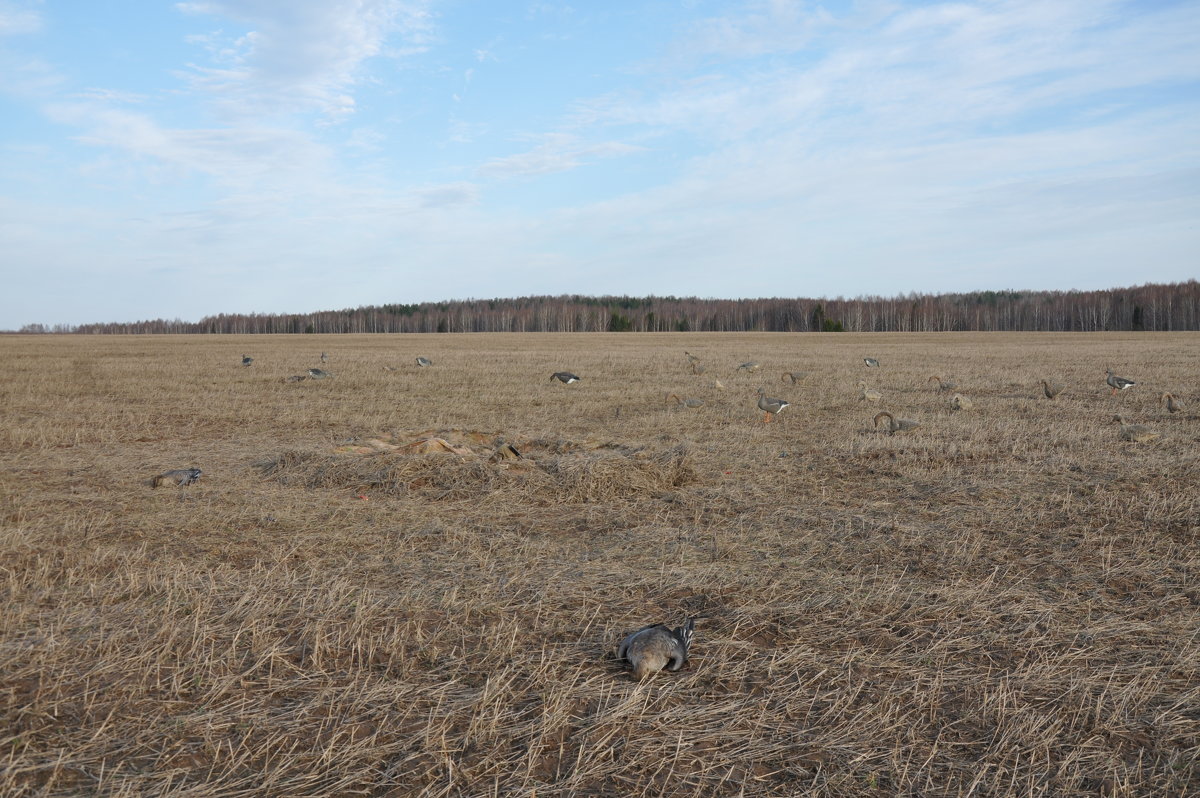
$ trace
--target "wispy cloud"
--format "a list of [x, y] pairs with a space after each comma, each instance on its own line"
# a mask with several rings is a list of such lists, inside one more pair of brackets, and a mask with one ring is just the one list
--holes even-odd
[[616, 141], [608, 141], [596, 143], [584, 143], [568, 133], [547, 134], [541, 143], [529, 151], [491, 160], [478, 169], [479, 176], [489, 178], [510, 178], [543, 175], [571, 170], [594, 160], [618, 156], [640, 151], [641, 147]]
[[43, 22], [41, 14], [30, 5], [11, 2], [0, 2], [0, 36], [9, 36], [35, 33], [42, 28]]

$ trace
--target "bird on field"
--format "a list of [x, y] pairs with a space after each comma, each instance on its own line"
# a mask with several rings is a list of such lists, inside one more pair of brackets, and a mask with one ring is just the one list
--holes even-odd
[[1172, 414], [1182, 411], [1184, 408], [1174, 395], [1170, 393], [1163, 393], [1159, 400], [1165, 405], [1168, 412]]
[[693, 364], [700, 362], [700, 358], [686, 351], [684, 353], [690, 363]]
[[1120, 424], [1119, 435], [1121, 440], [1136, 442], [1140, 443], [1152, 441], [1160, 437], [1161, 434], [1144, 425], [1133, 425], [1127, 424], [1123, 416], [1119, 414], [1112, 419]]
[[418, 367], [425, 367], [432, 366], [433, 362], [427, 358], [419, 355], [416, 359], [416, 363]]
[[793, 385], [801, 381], [808, 376], [808, 371], [801, 371], [799, 372], [784, 372], [781, 377], [781, 381], [790, 381]]
[[1137, 384], [1135, 381], [1123, 377], [1115, 376], [1110, 367], [1107, 371], [1106, 383], [1112, 388], [1111, 392], [1114, 396], [1120, 390], [1122, 391], [1133, 387]]
[[951, 408], [956, 411], [963, 410], [970, 410], [974, 408], [974, 402], [962, 394], [956, 393], [951, 400]]
[[628, 661], [637, 679], [642, 680], [665, 669], [677, 672], [686, 661], [694, 635], [695, 618], [691, 618], [683, 625], [672, 630], [664, 624], [648, 625], [628, 635], [620, 646], [617, 655], [618, 659]]
[[556, 379], [565, 384], [569, 384], [580, 381], [581, 378], [569, 372], [555, 372], [550, 376], [550, 380]]
[[318, 368], [309, 368], [308, 373], [311, 379], [317, 380], [322, 379], [332, 378], [333, 374], [322, 369]]
[[1045, 380], [1040, 380], [1045, 398], [1053, 400], [1064, 390], [1063, 386], [1057, 384], [1053, 384]]
[[247, 355], [243, 354], [241, 364], [242, 362], [242, 366], [247, 367], [251, 365], [253, 361], [253, 358]]
[[328, 357], [326, 352], [322, 351], [320, 354], [320, 360], [322, 363], [326, 363], [328, 358]]
[[696, 362], [691, 364], [691, 370], [692, 374], [697, 375], [703, 375], [706, 371], [706, 367], [701, 363]]
[[860, 389], [859, 401], [879, 402], [883, 397], [879, 391], [873, 389], [869, 389], [864, 381], [859, 381], [858, 386]]
[[694, 409], [704, 406], [704, 400], [696, 398], [681, 398], [678, 394], [672, 393], [668, 393], [664, 401], [668, 402], [673, 400], [680, 406]]
[[510, 443], [501, 438], [496, 441], [494, 449], [489, 459], [493, 462], [522, 459], [523, 455]]
[[181, 487], [188, 486], [196, 483], [203, 473], [201, 469], [197, 468], [171, 470], [152, 478], [150, 482], [152, 488], [156, 488], [164, 486], [175, 485]]
[[929, 378], [928, 382], [937, 382], [938, 385], [937, 390], [939, 393], [949, 391], [954, 389], [958, 386], [956, 382], [943, 381], [940, 376], [933, 376]]
[[878, 429], [880, 418], [887, 418], [886, 429], [889, 435], [893, 435], [897, 432], [901, 432], [910, 431], [920, 426], [919, 422], [906, 419], [896, 419], [890, 412], [882, 411], [874, 417], [874, 426]]
[[869, 357], [864, 357], [863, 359], [866, 366], [868, 367], [875, 368], [879, 367], [879, 362], [877, 359]]
[[764, 389], [761, 387], [757, 390], [758, 400], [757, 405], [764, 413], [764, 423], [768, 423], [773, 420], [774, 416], [790, 405], [790, 403], [784, 400], [767, 397]]
[[749, 361], [741, 364], [736, 369], [744, 371], [748, 373], [755, 373], [762, 365], [756, 361]]

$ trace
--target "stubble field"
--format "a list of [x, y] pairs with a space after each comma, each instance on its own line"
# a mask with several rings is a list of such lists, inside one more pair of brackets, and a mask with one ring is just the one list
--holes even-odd
[[[1200, 794], [1200, 335], [523, 334], [501, 335], [222, 337], [4, 337], [0, 415], [0, 795], [787, 796], [1187, 796]], [[623, 635], [647, 623], [696, 618], [696, 641], [684, 670], [637, 683], [614, 655]], [[153, 475], [186, 466], [204, 469], [195, 486], [150, 488]], [[1121, 441], [1114, 413], [1161, 433], [1147, 444]], [[880, 409], [922, 424], [891, 437], [871, 425]], [[758, 386], [792, 404], [770, 424], [755, 405]], [[954, 382], [976, 408], [955, 413], [930, 376]], [[1108, 365], [1140, 385], [1112, 397], [1103, 379]], [[332, 371], [334, 379], [284, 382], [312, 366]], [[1067, 386], [1055, 401], [1042, 397], [1041, 378]], [[1169, 390], [1186, 408], [1169, 415], [1158, 398]], [[859, 380], [884, 395], [878, 404], [859, 400]], [[663, 399], [670, 392], [705, 402], [694, 409]], [[548, 379], [561, 369], [583, 377], [571, 386]], [[699, 357], [707, 372], [693, 375], [683, 350]], [[524, 457], [493, 456], [502, 439]]]

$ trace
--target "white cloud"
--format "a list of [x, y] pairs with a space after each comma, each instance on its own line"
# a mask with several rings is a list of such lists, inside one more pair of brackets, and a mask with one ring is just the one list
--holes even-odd
[[490, 178], [503, 178], [526, 177], [569, 171], [593, 160], [618, 156], [640, 151], [640, 147], [615, 141], [588, 144], [580, 142], [573, 136], [566, 134], [549, 134], [544, 137], [544, 142], [526, 152], [494, 159], [478, 169], [479, 176]]
[[0, 36], [22, 35], [35, 33], [42, 29], [43, 22], [41, 14], [26, 4], [21, 4], [10, 2], [0, 2]]

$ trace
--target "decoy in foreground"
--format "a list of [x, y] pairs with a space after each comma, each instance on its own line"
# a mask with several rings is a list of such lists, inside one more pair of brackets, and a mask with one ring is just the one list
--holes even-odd
[[886, 428], [889, 435], [893, 435], [898, 432], [910, 431], [920, 426], [920, 422], [904, 419], [897, 419], [889, 412], [883, 411], [874, 416], [874, 426], [878, 429], [880, 418], [887, 418]]
[[1106, 383], [1112, 388], [1111, 394], [1115, 395], [1120, 390], [1125, 390], [1138, 384], [1134, 381], [1123, 377], [1115, 376], [1110, 367], [1107, 371]]
[[1053, 384], [1045, 380], [1041, 380], [1044, 396], [1048, 399], [1053, 400], [1064, 390], [1063, 386], [1057, 384]]
[[869, 367], [879, 367], [879, 362], [876, 358], [864, 357], [863, 359], [866, 366]]
[[310, 378], [315, 380], [332, 378], [333, 374], [322, 369], [318, 368], [311, 368], [307, 370]]
[[627, 636], [619, 648], [617, 658], [629, 662], [637, 679], [641, 680], [664, 669], [678, 671], [686, 661], [694, 635], [695, 618], [691, 618], [682, 626], [672, 629], [663, 624], [655, 624], [643, 627]]
[[1172, 414], [1182, 411], [1184, 408], [1174, 395], [1170, 393], [1163, 393], [1160, 399], [1165, 406], [1168, 412]]
[[882, 394], [878, 391], [873, 389], [869, 389], [864, 381], [860, 381], [858, 384], [860, 391], [859, 401], [879, 402], [882, 398]]
[[928, 382], [938, 382], [937, 392], [944, 392], [952, 390], [957, 387], [957, 383], [942, 380], [941, 376], [933, 376], [929, 378]]
[[951, 408], [956, 411], [963, 410], [970, 410], [974, 408], [974, 402], [962, 394], [956, 393], [951, 400]]
[[774, 416], [790, 405], [789, 402], [779, 399], [767, 397], [764, 389], [760, 387], [757, 392], [759, 397], [757, 405], [760, 409], [764, 411], [764, 423], [772, 421]]
[[674, 393], [669, 393], [664, 400], [668, 402], [674, 400], [678, 405], [694, 409], [704, 406], [704, 400], [696, 398], [683, 398]]
[[580, 381], [581, 378], [571, 373], [563, 371], [565, 372], [555, 372], [550, 376], [550, 380], [558, 379], [561, 382], [565, 384], [569, 384]]
[[241, 363], [245, 367], [251, 365], [254, 359], [250, 356], [243, 354]]
[[203, 472], [198, 468], [190, 468], [186, 469], [181, 469], [171, 470], [159, 475], [153, 477], [150, 484], [154, 488], [172, 485], [176, 485], [181, 487], [191, 485], [197, 482]]
[[1154, 440], [1160, 437], [1159, 433], [1144, 425], [1131, 425], [1126, 423], [1124, 417], [1118, 414], [1112, 419], [1120, 424], [1119, 436], [1121, 440], [1136, 442], [1140, 443]]
[[420, 367], [427, 367], [433, 365], [432, 361], [422, 356], [418, 356], [416, 359], [416, 364]]

